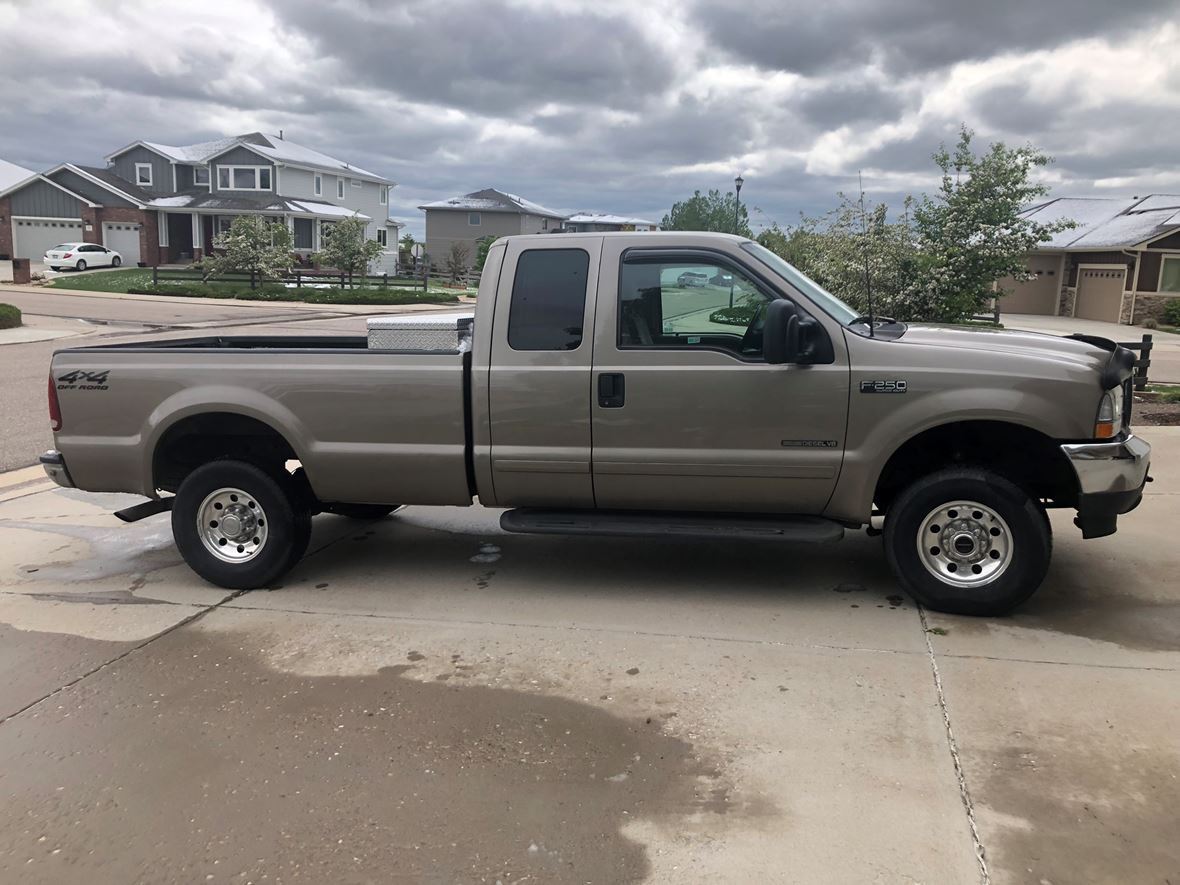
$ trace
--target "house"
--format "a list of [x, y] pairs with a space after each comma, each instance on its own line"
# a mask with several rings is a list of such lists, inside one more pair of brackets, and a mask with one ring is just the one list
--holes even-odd
[[34, 176], [35, 173], [25, 168], [0, 158], [0, 192], [5, 190]]
[[1027, 256], [1029, 271], [1035, 275], [1031, 281], [1017, 282], [1008, 277], [997, 285], [1009, 293], [1000, 299], [1001, 313], [1058, 315], [1114, 322], [1139, 324], [1150, 318], [1159, 319], [1167, 301], [1180, 296], [1180, 195], [1157, 194], [1129, 199], [1109, 198], [1057, 198], [1027, 208], [1023, 216], [1044, 223], [1065, 219], [1073, 220], [1078, 226], [1062, 232]]
[[645, 231], [651, 231], [658, 230], [658, 223], [640, 218], [614, 215], [610, 214], [582, 212], [570, 216], [565, 219], [563, 225], [563, 230], [571, 232]]
[[281, 137], [254, 132], [181, 147], [139, 140], [108, 154], [105, 168], [66, 163], [0, 190], [0, 253], [37, 260], [54, 244], [71, 240], [101, 243], [122, 253], [125, 263], [155, 264], [199, 259], [212, 248], [213, 239], [240, 215], [257, 215], [284, 222], [290, 228], [296, 252], [308, 254], [319, 249], [323, 235], [342, 218], [358, 216], [367, 223], [367, 234], [387, 247], [374, 269], [378, 272], [396, 269], [398, 223], [388, 221], [389, 194], [393, 181]]
[[560, 231], [565, 215], [515, 195], [491, 188], [487, 188], [458, 197], [432, 202], [418, 207], [425, 212], [426, 252], [432, 264], [438, 265], [444, 262], [454, 243], [465, 243], [468, 247], [467, 266], [474, 264], [478, 241], [489, 236], [496, 238], [510, 235]]

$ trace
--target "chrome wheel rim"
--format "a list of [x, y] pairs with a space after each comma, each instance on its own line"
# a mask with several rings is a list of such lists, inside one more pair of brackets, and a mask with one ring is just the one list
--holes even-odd
[[228, 487], [211, 492], [197, 510], [197, 532], [206, 550], [221, 561], [232, 563], [244, 563], [256, 557], [267, 544], [269, 521], [256, 497], [240, 489]]
[[960, 500], [941, 505], [930, 512], [919, 524], [916, 541], [919, 558], [928, 572], [945, 584], [963, 588], [973, 588], [987, 585], [1000, 577], [1010, 565], [1014, 547], [1011, 531], [1001, 516], [991, 508], [974, 501]]

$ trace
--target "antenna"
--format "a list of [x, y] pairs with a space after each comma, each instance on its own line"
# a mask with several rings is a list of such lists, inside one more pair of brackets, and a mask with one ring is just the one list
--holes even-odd
[[867, 215], [865, 207], [862, 172], [858, 170], [859, 199], [862, 227], [864, 268], [869, 325], [869, 337], [875, 337], [875, 323], [871, 284], [868, 237]]

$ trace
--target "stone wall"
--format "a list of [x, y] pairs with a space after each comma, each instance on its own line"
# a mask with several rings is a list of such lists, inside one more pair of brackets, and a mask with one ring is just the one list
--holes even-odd
[[1148, 319], [1153, 319], [1159, 322], [1163, 322], [1163, 311], [1168, 302], [1174, 300], [1180, 300], [1180, 296], [1140, 293], [1135, 297], [1134, 314], [1131, 322], [1136, 325], [1140, 325]]
[[9, 197], [1, 197], [0, 202], [0, 260], [10, 259], [12, 255], [13, 245], [11, 211], [11, 205]]
[[1071, 317], [1073, 314], [1076, 295], [1076, 287], [1068, 286], [1062, 286], [1059, 298], [1059, 306], [1058, 315], [1064, 317]]

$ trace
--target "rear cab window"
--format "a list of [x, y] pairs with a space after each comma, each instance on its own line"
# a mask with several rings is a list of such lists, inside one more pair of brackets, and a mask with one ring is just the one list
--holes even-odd
[[508, 345], [515, 351], [569, 351], [578, 349], [583, 341], [589, 264], [589, 253], [582, 249], [534, 249], [522, 252], [517, 261], [511, 296], [508, 329]]

